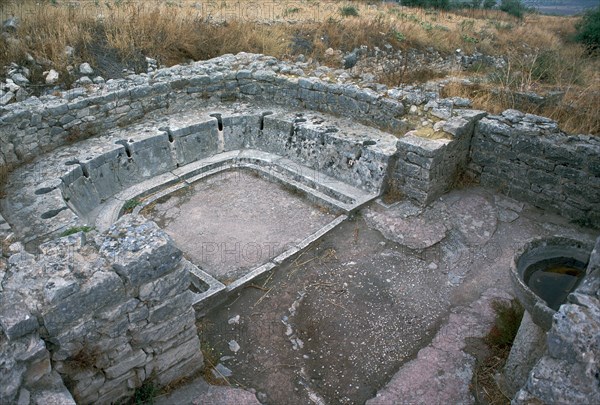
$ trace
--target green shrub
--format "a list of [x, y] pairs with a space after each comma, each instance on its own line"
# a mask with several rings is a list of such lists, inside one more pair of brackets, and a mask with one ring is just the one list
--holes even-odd
[[133, 397], [131, 403], [137, 405], [150, 405], [154, 403], [154, 397], [158, 394], [158, 390], [154, 384], [147, 379], [141, 386], [136, 389]]
[[478, 43], [479, 41], [478, 39], [465, 34], [463, 34], [462, 37], [463, 42], [470, 43]]
[[429, 6], [433, 8], [439, 9], [446, 10], [450, 9], [450, 0], [430, 0], [429, 2]]
[[470, 5], [470, 7], [476, 9], [481, 8], [482, 2], [482, 0], [471, 0]]
[[138, 199], [134, 198], [127, 201], [126, 202], [123, 206], [123, 211], [126, 213], [131, 213], [134, 209], [136, 207], [140, 205], [141, 205], [141, 203]]
[[492, 9], [496, 4], [496, 0], [484, 0], [483, 3], [483, 8], [486, 9]]
[[426, 5], [426, 0], [404, 0], [400, 3], [404, 6], [413, 7], [425, 7]]
[[527, 9], [521, 0], [501, 0], [499, 9], [503, 11], [518, 18], [522, 18], [524, 14]]
[[297, 7], [292, 7], [294, 8], [289, 8], [285, 10], [284, 15], [284, 16], [288, 16], [293, 14], [298, 13], [302, 10], [301, 9]]
[[340, 13], [345, 17], [350, 17], [350, 16], [354, 17], [359, 16], [359, 12], [357, 8], [349, 5], [350, 6], [345, 6], [340, 9]]
[[406, 37], [402, 32], [395, 30], [393, 32], [394, 37], [398, 42], [402, 42], [402, 41], [406, 40]]
[[583, 43], [590, 51], [596, 51], [600, 50], [600, 5], [597, 9], [588, 11], [579, 22], [576, 27], [577, 31], [575, 39], [579, 42]]
[[403, 0], [402, 3], [403, 6], [414, 7], [429, 8], [442, 9], [446, 10], [450, 8], [450, 0]]

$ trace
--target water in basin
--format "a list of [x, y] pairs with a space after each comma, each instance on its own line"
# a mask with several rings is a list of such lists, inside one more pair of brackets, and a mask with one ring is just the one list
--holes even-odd
[[575, 259], [561, 257], [542, 260], [533, 264], [526, 269], [524, 280], [528, 287], [536, 294], [545, 301], [550, 308], [557, 310], [566, 301], [567, 295], [576, 288], [585, 273], [585, 264]]

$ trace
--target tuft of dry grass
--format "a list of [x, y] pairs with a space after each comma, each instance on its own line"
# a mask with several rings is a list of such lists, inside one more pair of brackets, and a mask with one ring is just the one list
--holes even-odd
[[403, 199], [403, 196], [399, 182], [399, 180], [395, 179], [390, 179], [383, 194], [381, 198], [384, 203], [390, 205]]
[[510, 405], [510, 398], [507, 398], [500, 389], [495, 379], [495, 374], [503, 368], [510, 353], [510, 349], [503, 349], [496, 352], [484, 360], [478, 363], [474, 373], [474, 389], [477, 403], [491, 405]]
[[510, 399], [505, 396], [499, 386], [495, 378], [496, 373], [501, 372], [508, 358], [514, 340], [520, 326], [524, 310], [518, 301], [514, 299], [509, 302], [496, 301], [491, 303], [496, 315], [495, 324], [487, 335], [483, 339], [490, 351], [489, 356], [486, 356], [482, 361], [478, 361], [474, 374], [474, 389], [476, 397], [478, 403], [484, 403], [492, 405], [506, 405], [510, 404]]
[[68, 364], [75, 369], [86, 370], [95, 368], [101, 354], [95, 349], [86, 346], [73, 356], [67, 360]]
[[383, 70], [378, 76], [378, 82], [391, 87], [407, 84], [423, 83], [438, 78], [442, 78], [448, 75], [448, 72], [435, 70], [428, 67], [424, 67], [417, 63], [411, 63], [405, 59], [400, 63], [398, 63]]
[[348, 19], [340, 20], [330, 19], [326, 21], [317, 23], [306, 23], [293, 30], [293, 40], [300, 45], [299, 50], [321, 61], [327, 61], [325, 51], [330, 48], [347, 52], [365, 45], [372, 48], [376, 46], [382, 48], [386, 43], [398, 48], [402, 45], [395, 36], [393, 27], [384, 18], [376, 18], [372, 19]]

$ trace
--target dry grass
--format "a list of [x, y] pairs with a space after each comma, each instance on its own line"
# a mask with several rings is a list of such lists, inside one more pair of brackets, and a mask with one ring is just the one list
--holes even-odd
[[225, 23], [213, 24], [206, 21], [200, 14], [186, 13], [184, 9], [172, 6], [154, 6], [145, 3], [141, 5], [135, 4], [123, 6], [118, 13], [111, 13], [103, 23], [109, 45], [117, 49], [125, 57], [140, 52], [147, 56], [158, 58], [163, 64], [172, 65], [189, 59], [196, 60], [211, 58], [226, 53], [236, 53], [242, 50], [279, 56], [283, 55], [287, 47], [286, 39], [283, 35], [284, 31], [280, 26], [268, 26], [241, 20], [233, 20]]
[[484, 360], [478, 363], [474, 373], [474, 389], [477, 403], [491, 405], [510, 405], [510, 400], [502, 392], [495, 379], [495, 374], [503, 369], [510, 352], [510, 349], [495, 350], [494, 353]]
[[[467, 85], [457, 81], [446, 85], [442, 92], [442, 96], [447, 97], [457, 96], [471, 98], [474, 108], [485, 110], [497, 114], [508, 108], [515, 108], [529, 113], [546, 116], [558, 122], [561, 129], [569, 133], [588, 134], [600, 134], [600, 117], [598, 113], [600, 106], [600, 67], [597, 61], [590, 61], [587, 66], [579, 66], [582, 71], [576, 72], [566, 69], [562, 72], [555, 70], [549, 71], [555, 76], [566, 75], [559, 80], [549, 82], [539, 79], [531, 79], [529, 71], [516, 70], [513, 74], [519, 78], [510, 82], [505, 76], [504, 82], [498, 80], [481, 84]], [[557, 91], [564, 96], [556, 98], [548, 97], [549, 102], [539, 104], [526, 101], [518, 97], [518, 92], [527, 92], [532, 91], [546, 96], [552, 91]], [[508, 68], [491, 73], [494, 75], [507, 74]], [[581, 63], [583, 59], [574, 59], [572, 64]]]
[[[565, 92], [564, 102], [558, 107], [529, 111], [548, 115], [560, 122], [565, 130], [573, 132], [600, 132], [595, 110], [600, 89], [597, 60], [589, 60], [582, 47], [569, 41], [575, 30], [576, 18], [530, 15], [520, 20], [498, 11], [480, 10], [439, 11], [412, 9], [389, 3], [370, 4], [366, 2], [302, 0], [294, 3], [246, 0], [217, 2], [173, 1], [139, 1], [117, 0], [94, 1], [28, 0], [9, 2], [0, 0], [1, 19], [13, 14], [22, 19], [17, 35], [22, 41], [0, 39], [0, 66], [14, 61], [24, 65], [27, 53], [43, 63], [42, 69], [33, 70], [34, 81], [42, 82], [42, 70], [57, 69], [63, 79], [68, 78], [67, 67], [86, 60], [110, 77], [110, 64], [143, 70], [144, 56], [152, 57], [167, 65], [211, 58], [225, 53], [252, 52], [286, 58], [300, 53], [333, 67], [337, 64], [324, 55], [328, 47], [346, 52], [363, 45], [382, 48], [387, 43], [395, 49], [430, 49], [448, 55], [459, 48], [468, 53], [475, 52], [505, 57], [508, 62], [506, 69], [494, 72], [488, 89], [448, 89], [449, 94], [475, 93], [477, 105], [493, 111], [511, 107], [510, 92], [561, 90]], [[430, 80], [446, 73], [401, 63], [380, 75], [380, 80], [389, 85]], [[340, 11], [345, 6], [354, 7], [359, 14], [355, 17], [344, 17]], [[75, 55], [69, 58], [64, 51], [66, 45], [75, 48]]]
[[[345, 50], [361, 45], [380, 46], [385, 41], [399, 48], [422, 48], [431, 47], [441, 52], [448, 53], [460, 48], [468, 52], [478, 50], [498, 55], [523, 44], [533, 48], [543, 48], [556, 43], [574, 32], [575, 18], [540, 16], [529, 16], [523, 22], [498, 11], [480, 10], [448, 12], [414, 9], [388, 4], [370, 5], [364, 2], [346, 2], [340, 1], [322, 2], [307, 0], [294, 3], [281, 3], [269, 1], [244, 1], [228, 2], [158, 1], [146, 2], [119, 0], [101, 2], [85, 1], [60, 2], [25, 0], [1, 11], [4, 16], [15, 14], [22, 18], [21, 34], [32, 39], [24, 46], [7, 49], [3, 54], [15, 55], [27, 49], [54, 62], [67, 62], [63, 51], [66, 45], [83, 47], [99, 40], [106, 41], [125, 56], [140, 51], [149, 56], [159, 58], [165, 64], [181, 62], [187, 58], [206, 57], [233, 50], [259, 51], [276, 56], [283, 56], [288, 50], [297, 32], [305, 32], [312, 37], [316, 57], [329, 47]], [[339, 10], [349, 3], [359, 11], [359, 17], [344, 18]]]
[[381, 198], [384, 203], [390, 205], [403, 199], [403, 196], [399, 182], [399, 180], [395, 179], [390, 179], [383, 194]]
[[524, 310], [517, 300], [513, 300], [509, 302], [496, 301], [491, 304], [496, 314], [495, 324], [487, 335], [483, 339], [490, 351], [490, 355], [485, 357], [482, 361], [478, 361], [474, 376], [473, 382], [477, 403], [483, 403], [493, 405], [509, 405], [511, 400], [504, 395], [495, 378], [496, 373], [501, 372], [509, 356], [512, 345], [520, 326]]

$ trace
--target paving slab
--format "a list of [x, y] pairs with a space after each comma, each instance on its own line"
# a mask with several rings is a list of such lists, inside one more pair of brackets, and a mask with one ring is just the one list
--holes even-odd
[[460, 404], [474, 403], [475, 398], [469, 389], [477, 359], [466, 351], [469, 339], [484, 337], [493, 325], [495, 318], [495, 314], [492, 308], [492, 301], [506, 301], [511, 299], [511, 295], [498, 289], [489, 289], [476, 301], [468, 307], [458, 308], [453, 311], [448, 320], [440, 329], [431, 344], [418, 352], [417, 358], [404, 365], [384, 388], [378, 392], [376, 397], [368, 401], [366, 405], [386, 405], [400, 403], [437, 404], [435, 403]]

